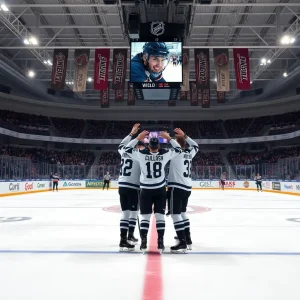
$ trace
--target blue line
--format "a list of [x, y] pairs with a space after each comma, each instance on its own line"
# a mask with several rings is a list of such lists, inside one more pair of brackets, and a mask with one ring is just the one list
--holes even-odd
[[[126, 252], [112, 251], [94, 251], [82, 250], [84, 251], [78, 250], [0, 250], [0, 254], [94, 254], [98, 255], [103, 254], [136, 254], [140, 255], [143, 253], [139, 251]], [[248, 255], [259, 256], [300, 256], [300, 252], [233, 252], [235, 251], [229, 252], [213, 252], [208, 251], [208, 252], [202, 251], [204, 252], [198, 252], [188, 251], [187, 254], [194, 255], [233, 255], [244, 256]], [[172, 254], [168, 251], [163, 253], [163, 255]], [[152, 252], [149, 254], [153, 254]]]

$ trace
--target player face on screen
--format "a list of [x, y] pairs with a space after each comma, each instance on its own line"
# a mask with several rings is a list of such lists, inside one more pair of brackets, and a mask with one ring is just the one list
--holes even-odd
[[[166, 68], [168, 61], [167, 57], [161, 57], [150, 55], [150, 56], [148, 60], [148, 68], [150, 69], [149, 71], [160, 74]], [[147, 59], [145, 54], [143, 55], [143, 59], [145, 63], [146, 65], [147, 63]]]

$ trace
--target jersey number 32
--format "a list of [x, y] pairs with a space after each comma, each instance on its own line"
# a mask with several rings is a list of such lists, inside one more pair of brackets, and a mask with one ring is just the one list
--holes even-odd
[[133, 161], [130, 159], [122, 159], [121, 161], [120, 176], [130, 176], [131, 174], [130, 170], [131, 170], [133, 165]]

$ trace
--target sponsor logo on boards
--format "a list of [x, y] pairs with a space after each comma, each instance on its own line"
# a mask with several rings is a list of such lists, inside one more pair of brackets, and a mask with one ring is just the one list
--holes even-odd
[[9, 190], [12, 191], [19, 191], [20, 189], [20, 184], [18, 183], [10, 183], [9, 186]]
[[281, 190], [281, 186], [280, 182], [272, 182], [272, 189], [275, 190]]
[[86, 180], [86, 188], [102, 188], [103, 186], [103, 182], [99, 180]]

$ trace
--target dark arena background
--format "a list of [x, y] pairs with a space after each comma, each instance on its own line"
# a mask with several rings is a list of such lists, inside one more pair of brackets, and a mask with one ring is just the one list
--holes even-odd
[[[0, 241], [1, 295], [4, 300], [77, 300], [81, 299], [140, 300], [218, 299], [235, 300], [265, 300], [300, 299], [298, 284], [300, 274], [300, 0], [182, 0], [12, 0], [0, 2]], [[157, 237], [154, 213], [149, 228], [148, 249], [143, 255], [140, 249], [140, 222], [133, 233], [139, 241], [132, 252], [119, 252], [121, 210], [118, 189], [118, 180], [123, 165], [118, 149], [121, 142], [131, 131], [134, 123], [140, 123], [139, 132], [146, 129], [150, 134], [142, 140], [147, 147], [150, 139], [165, 131], [175, 138], [174, 128], [180, 128], [199, 145], [199, 151], [193, 159], [191, 168], [192, 190], [187, 207], [193, 244], [192, 249], [183, 254], [171, 254], [170, 247], [176, 243], [172, 217], [165, 217], [165, 250], [161, 256], [157, 249]], [[168, 139], [160, 138], [160, 148], [169, 149]], [[102, 187], [108, 171], [110, 176], [108, 190]], [[257, 183], [258, 172], [262, 181], [262, 193]], [[58, 192], [53, 186], [58, 179]], [[222, 190], [221, 178], [226, 180]]]

